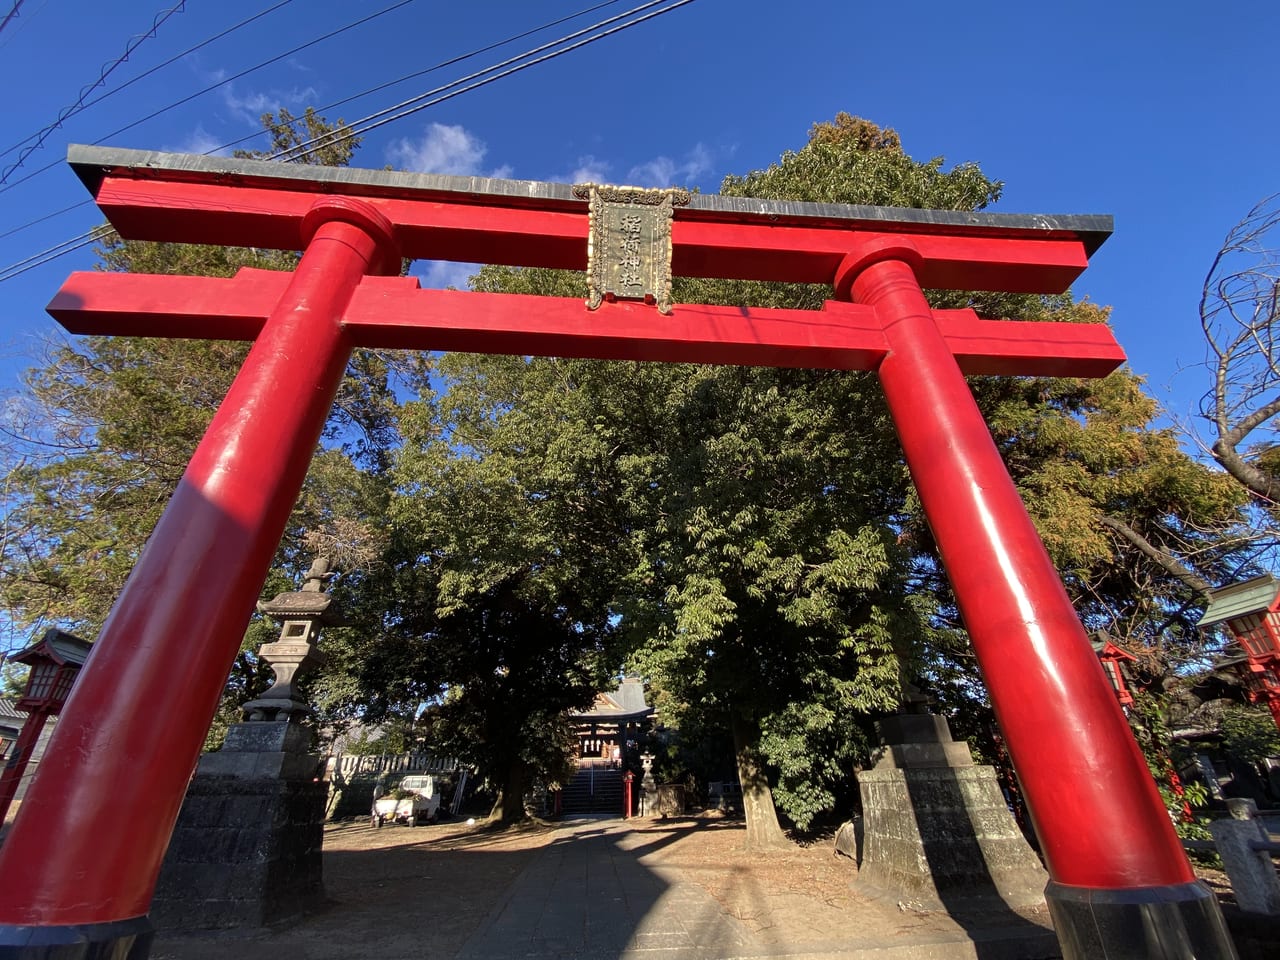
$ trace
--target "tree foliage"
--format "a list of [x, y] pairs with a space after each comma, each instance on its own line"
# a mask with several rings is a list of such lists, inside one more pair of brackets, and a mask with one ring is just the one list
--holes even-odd
[[[543, 393], [517, 408], [510, 404], [513, 391], [526, 375], [520, 359], [492, 358], [480, 369], [455, 356], [420, 371], [422, 398], [405, 406], [402, 423], [405, 439], [390, 474], [397, 494], [388, 511], [390, 546], [383, 559], [387, 573], [378, 650], [365, 666], [361, 683], [378, 709], [378, 690], [388, 690], [386, 709], [395, 709], [397, 677], [430, 677], [439, 688], [424, 716], [436, 747], [475, 764], [500, 795], [494, 815], [508, 821], [522, 815], [522, 795], [533, 780], [564, 782], [571, 744], [565, 711], [587, 708], [620, 661], [609, 599], [626, 558], [624, 516], [617, 508], [616, 467], [604, 442], [578, 414], [574, 386], [552, 362], [536, 367]], [[430, 387], [431, 376], [442, 377], [448, 388], [437, 398]], [[400, 658], [386, 671], [385, 654]]]
[[[800, 827], [833, 807], [852, 766], [867, 752], [867, 718], [896, 708], [903, 678], [917, 679], [937, 702], [974, 714], [973, 733], [984, 725], [981, 685], [925, 522], [910, 486], [877, 383], [871, 375], [820, 371], [644, 365], [479, 357], [462, 359], [457, 372], [490, 393], [494, 420], [540, 414], [523, 455], [541, 459], [563, 446], [609, 449], [613, 462], [609, 492], [626, 515], [631, 566], [612, 602], [638, 665], [674, 703], [669, 718], [705, 724], [710, 716], [736, 731], [742, 783], [769, 775], [780, 808]], [[1120, 372], [1100, 381], [999, 378], [975, 379], [972, 386], [1003, 455], [1088, 624], [1105, 627], [1148, 656], [1152, 674], [1164, 674], [1191, 655], [1198, 639], [1190, 627], [1206, 575], [1230, 567], [1242, 502], [1230, 486], [1180, 452], [1172, 433], [1150, 429], [1155, 409], [1132, 373]], [[940, 157], [921, 164], [904, 153], [896, 133], [843, 114], [812, 129], [808, 144], [766, 169], [726, 178], [723, 193], [761, 198], [975, 210], [997, 201], [1002, 187], [970, 163], [947, 169]], [[1106, 323], [1106, 311], [1066, 296], [1036, 297], [956, 291], [930, 295], [936, 306], [970, 306], [986, 317]], [[825, 286], [678, 279], [676, 301], [818, 308], [831, 291]], [[480, 290], [571, 296], [585, 293], [581, 277], [553, 271], [485, 268], [473, 283]], [[549, 427], [565, 420], [577, 426], [564, 436]], [[759, 840], [777, 838], [767, 822]]]
[[[49, 621], [90, 637], [96, 634], [249, 348], [239, 342], [129, 338], [97, 336], [49, 343], [43, 360], [26, 374], [24, 392], [8, 404], [4, 426], [5, 512], [0, 554], [0, 589], [11, 624], [32, 634]], [[379, 470], [394, 439], [395, 406], [386, 358], [365, 351], [353, 357], [324, 440], [354, 470]], [[288, 271], [297, 262], [297, 253], [123, 240], [111, 233], [99, 250], [101, 270], [228, 277], [244, 266]], [[310, 475], [308, 493], [298, 506], [281, 558], [304, 570], [313, 546], [304, 536], [330, 530], [330, 540], [360, 539], [350, 512], [333, 509], [334, 489], [322, 490], [335, 471], [332, 458]], [[309, 110], [299, 119], [286, 112], [262, 117], [276, 150], [329, 131], [340, 131]], [[308, 157], [308, 162], [348, 163], [359, 141], [345, 138]]]

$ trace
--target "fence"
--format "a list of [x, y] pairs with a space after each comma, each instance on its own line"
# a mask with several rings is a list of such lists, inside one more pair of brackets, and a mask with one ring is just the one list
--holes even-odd
[[360, 778], [376, 777], [380, 775], [421, 772], [436, 773], [452, 773], [458, 771], [462, 766], [456, 758], [442, 757], [424, 753], [405, 753], [399, 754], [364, 755], [338, 755], [331, 758], [327, 770], [329, 779], [350, 780]]
[[1254, 800], [1232, 799], [1227, 801], [1230, 818], [1213, 821], [1209, 826], [1213, 841], [1183, 840], [1183, 846], [1188, 849], [1215, 850], [1221, 858], [1238, 905], [1242, 911], [1271, 916], [1280, 916], [1280, 883], [1271, 857], [1280, 854], [1280, 843], [1273, 842]]

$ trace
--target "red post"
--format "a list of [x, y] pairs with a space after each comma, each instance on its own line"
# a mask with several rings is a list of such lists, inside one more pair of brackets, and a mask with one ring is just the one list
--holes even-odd
[[1146, 765], [1059, 578], [1011, 480], [965, 380], [935, 324], [913, 268], [921, 260], [907, 238], [866, 248], [845, 258], [836, 275], [836, 293], [875, 307], [889, 348], [878, 372], [911, 473], [954, 590], [1015, 769], [1019, 776], [1051, 877], [1049, 901], [1069, 956], [1089, 956], [1088, 936], [1073, 949], [1063, 927], [1091, 925], [1088, 914], [1111, 905], [1123, 913], [1137, 900], [1159, 887], [1184, 900], [1199, 898], [1193, 874]]
[[348, 301], [365, 273], [399, 271], [390, 223], [368, 204], [341, 198], [318, 199], [303, 224], [304, 255], [213, 421], [105, 625], [56, 729], [38, 775], [0, 852], [0, 925], [49, 927], [99, 925], [90, 940], [111, 939], [110, 927], [138, 932], [139, 918], [146, 914], [164, 852], [219, 697], [349, 358], [351, 346], [341, 320]]
[[628, 770], [623, 777], [623, 815], [624, 819], [630, 819], [632, 811], [632, 787], [634, 779], [634, 773]]
[[1274, 722], [1278, 729], [1280, 729], [1280, 690], [1268, 689], [1266, 696], [1268, 706]]
[[47, 720], [47, 713], [42, 710], [33, 710], [28, 714], [13, 750], [0, 774], [0, 823], [3, 823], [29, 761], [31, 755]]

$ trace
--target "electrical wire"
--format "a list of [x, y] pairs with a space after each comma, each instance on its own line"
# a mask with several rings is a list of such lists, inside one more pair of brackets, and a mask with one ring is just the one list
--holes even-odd
[[[608, 31], [581, 43], [566, 47], [562, 51], [531, 61], [524, 65], [497, 75], [484, 82], [460, 89], [450, 95], [425, 103], [420, 101], [453, 89], [488, 74], [584, 35], [595, 29], [615, 23], [631, 15], [661, 4], [666, 0], [647, 0], [647, 2], [489, 67], [371, 114], [349, 125], [349, 132], [333, 131], [281, 151], [266, 158], [270, 160], [295, 160], [303, 158], [323, 146], [333, 145], [348, 137], [356, 136], [385, 124], [371, 122], [414, 104], [418, 106], [389, 118], [386, 122], [406, 116], [463, 92], [530, 66], [545, 61], [617, 31]], [[647, 16], [617, 29], [622, 29], [643, 21]], [[668, 9], [672, 9], [693, 0], [682, 0]], [[656, 16], [668, 11], [662, 10], [648, 16]]]
[[0, 239], [5, 238], [71, 211], [90, 204], [92, 200], [83, 200], [39, 217], [8, 230], [0, 234]]
[[[94, 141], [95, 145], [99, 144], [224, 85], [290, 56], [304, 49], [331, 38], [409, 4], [415, 0], [399, 0], [391, 5], [322, 36], [316, 38], [234, 75], [219, 81], [128, 124]], [[50, 163], [13, 182], [0, 186], [0, 194], [60, 165], [59, 160]]]
[[113, 229], [108, 225], [101, 225], [86, 232], [8, 266], [0, 270], [0, 282], [6, 281], [52, 261], [90, 245], [108, 235]]
[[[695, 0], [676, 0], [668, 5], [538, 57], [421, 103], [416, 102], [423, 96], [430, 96], [433, 90], [357, 121], [331, 142], [352, 138], [460, 95], [595, 42], [689, 4]], [[111, 231], [110, 226], [100, 226], [0, 270], [0, 283], [96, 242]], [[569, 37], [578, 37], [602, 24], [615, 22], [636, 12], [647, 9], [665, 0], [651, 1], [556, 41], [472, 75], [457, 82], [462, 83], [529, 55], [533, 52], [555, 46]], [[313, 139], [269, 158], [274, 159], [304, 147], [311, 148], [306, 152], [315, 152], [315, 144], [324, 138]], [[405, 104], [415, 104], [394, 115], [386, 116], [389, 110], [394, 110]]]
[[16, 161], [0, 174], [0, 184], [4, 184], [12, 173], [22, 166], [27, 157], [42, 146], [47, 137], [71, 116], [83, 109], [84, 101], [93, 90], [103, 85], [112, 72], [123, 63], [142, 43], [156, 35], [160, 26], [172, 16], [185, 10], [185, 0], [179, 0], [174, 6], [156, 15], [149, 30], [133, 37], [127, 42], [125, 52], [115, 59], [104, 64], [97, 79], [82, 88], [76, 102], [61, 110], [56, 120], [37, 134], [36, 142], [20, 153]]
[[[333, 109], [385, 89], [459, 63], [538, 33], [619, 2], [621, 0], [606, 0], [579, 11], [446, 60], [427, 68], [378, 85], [355, 95], [316, 108], [316, 112], [322, 114]], [[0, 233], [2, 239], [71, 211], [90, 204], [91, 200], [85, 200], [44, 215]], [[293, 0], [282, 0], [278, 4], [233, 27], [147, 72], [151, 73], [252, 21]], [[206, 156], [267, 135], [267, 131], [259, 130], [206, 151]], [[90, 101], [86, 106], [90, 106], [111, 94]], [[144, 73], [134, 80], [148, 75]]]
[[47, 4], [49, 0], [41, 0], [41, 4], [28, 14], [25, 19], [22, 19], [14, 29], [9, 32], [7, 36], [0, 40], [0, 50], [6, 46], [27, 27], [44, 8]]
[[13, 7], [5, 16], [2, 22], [0, 22], [0, 32], [1, 34], [11, 21], [17, 17], [24, 0], [14, 0]]
[[165, 61], [128, 80], [116, 88], [81, 104], [78, 110], [60, 117], [58, 122], [24, 138], [14, 145], [0, 152], [0, 156], [6, 156], [27, 142], [44, 133], [50, 132], [75, 113], [81, 112], [119, 93], [132, 85], [242, 28], [292, 2], [292, 0], [281, 0], [273, 5], [198, 43]]
[[[555, 20], [451, 58], [419, 71], [385, 82], [361, 92], [315, 108], [321, 114], [389, 88], [463, 62], [482, 54], [544, 31], [616, 3], [621, 0], [606, 0]], [[245, 136], [223, 144], [209, 152], [215, 152], [239, 145], [266, 135], [269, 131], [259, 130]]]
[[[645, 15], [532, 60], [519, 64], [499, 73], [449, 92], [385, 118], [358, 128], [354, 127], [344, 135], [349, 137], [360, 136], [372, 130], [411, 115], [460, 95], [521, 71], [527, 68], [556, 58], [564, 54], [664, 14], [695, 1], [693, 0], [677, 0], [668, 6]], [[287, 150], [268, 159], [278, 159]], [[652, 4], [645, 4], [641, 9]]]

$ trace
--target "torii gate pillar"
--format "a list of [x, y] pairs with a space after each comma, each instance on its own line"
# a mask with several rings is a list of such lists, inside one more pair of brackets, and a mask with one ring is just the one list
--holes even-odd
[[671, 223], [672, 271], [686, 275], [832, 283], [838, 295], [819, 312], [677, 304], [666, 319], [645, 303], [618, 301], [589, 314], [579, 300], [419, 290], [415, 281], [393, 276], [402, 257], [576, 268], [586, 266], [587, 217], [566, 186], [330, 169], [73, 147], [73, 164], [123, 237], [305, 250], [293, 275], [246, 270], [232, 280], [94, 273], [73, 275], [49, 309], [72, 332], [255, 339], [254, 346], [106, 623], [0, 856], [0, 960], [142, 960], [150, 949], [147, 909], [168, 838], [229, 668], [353, 346], [877, 370], [1044, 850], [1051, 881], [1046, 892], [1066, 958], [1234, 958], [1213, 892], [1196, 881], [1130, 730], [964, 381], [965, 373], [1102, 376], [1124, 359], [1105, 326], [981, 321], [969, 311], [933, 311], [921, 286], [1056, 293], [1080, 273], [1104, 232], [1097, 218], [1016, 217], [698, 198]]
[[[1051, 876], [1046, 896], [1066, 958], [1229, 957], [1235, 955], [1216, 902], [1192, 873], [1145, 762], [1109, 685], [1098, 682], [1098, 663], [1070, 601], [1008, 473], [963, 376], [936, 325], [915, 274], [922, 257], [908, 240], [868, 245], [845, 259], [836, 275], [836, 292], [877, 308], [890, 348], [878, 371], [913, 480], [947, 571], [1020, 781], [1027, 797], [1072, 794], [1076, 817], [1048, 822], [1028, 804]], [[1153, 812], [1103, 827], [1093, 812], [1114, 806], [1121, 797]], [[1073, 744], [1069, 761], [1057, 749], [1065, 743]]]

